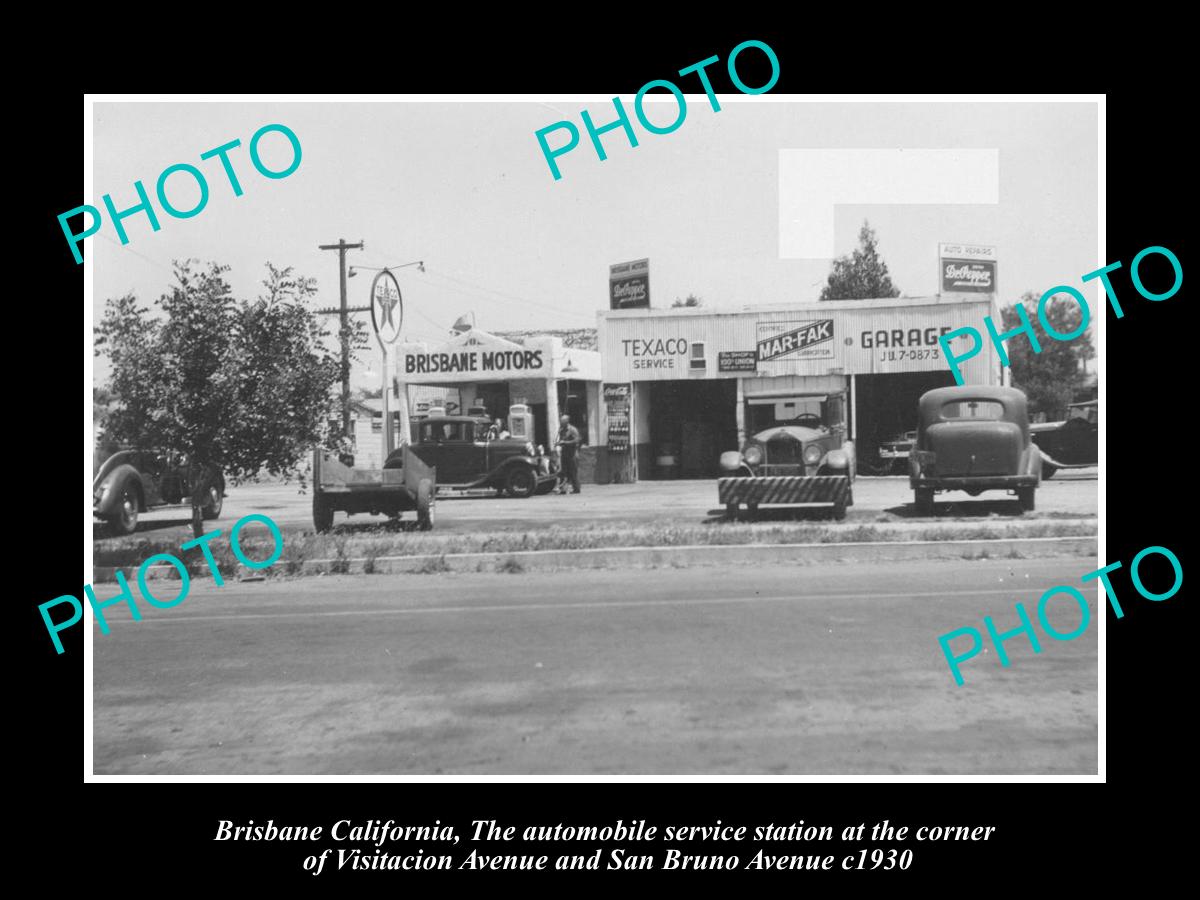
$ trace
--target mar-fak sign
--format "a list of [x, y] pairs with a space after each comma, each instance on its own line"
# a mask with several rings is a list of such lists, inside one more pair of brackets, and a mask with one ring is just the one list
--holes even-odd
[[757, 359], [760, 364], [786, 358], [803, 359], [833, 358], [833, 319], [822, 320], [758, 323], [757, 330]]

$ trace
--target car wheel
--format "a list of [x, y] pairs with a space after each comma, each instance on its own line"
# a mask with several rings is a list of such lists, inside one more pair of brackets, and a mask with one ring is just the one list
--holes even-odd
[[313, 504], [313, 520], [315, 529], [319, 533], [325, 533], [331, 530], [333, 524], [334, 510], [329, 500], [318, 491], [314, 489]]
[[1035, 510], [1035, 489], [1031, 487], [1029, 488], [1018, 488], [1017, 493], [1020, 508], [1022, 512], [1031, 512]]
[[216, 519], [220, 516], [223, 505], [223, 492], [220, 483], [209, 486], [208, 494], [208, 498], [201, 508], [203, 519], [208, 520]]
[[1043, 480], [1049, 480], [1058, 470], [1058, 466], [1043, 462], [1041, 476]]
[[509, 471], [505, 484], [505, 489], [509, 496], [516, 498], [526, 498], [532, 495], [536, 487], [536, 478], [532, 470], [524, 466], [518, 466]]
[[134, 533], [137, 527], [139, 506], [137, 494], [133, 488], [127, 486], [123, 490], [118, 512], [108, 520], [111, 526], [118, 534], [127, 535]]
[[916, 488], [914, 503], [917, 515], [922, 516], [934, 516], [934, 491], [929, 488]]
[[433, 529], [435, 522], [435, 514], [436, 500], [434, 487], [430, 479], [423, 479], [418, 483], [417, 498], [417, 526], [419, 530], [426, 531]]

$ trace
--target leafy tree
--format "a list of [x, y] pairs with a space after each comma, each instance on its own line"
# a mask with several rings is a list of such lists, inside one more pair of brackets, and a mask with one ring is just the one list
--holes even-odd
[[98, 432], [102, 431], [109, 413], [109, 408], [115, 400], [111, 392], [101, 387], [93, 386], [92, 392], [93, 396], [93, 428]]
[[[332, 409], [334, 385], [341, 379], [340, 354], [326, 345], [328, 333], [306, 304], [316, 293], [315, 281], [269, 265], [264, 294], [252, 301], [236, 299], [225, 277], [228, 266], [187, 260], [175, 263], [175, 284], [157, 301], [162, 315], [153, 315], [131, 295], [109, 300], [97, 331], [96, 352], [109, 358], [112, 371], [109, 389], [119, 399], [107, 419], [106, 435], [130, 444], [180, 454], [187, 460], [194, 533], [203, 534], [201, 511], [216, 471], [235, 482], [266, 472], [273, 475], [289, 474], [322, 438], [322, 428]], [[365, 327], [354, 322], [349, 335], [356, 350], [366, 345]]]
[[684, 299], [677, 298], [672, 304], [672, 308], [693, 307], [699, 307], [703, 305], [703, 300], [694, 294], [690, 294]]
[[[1022, 334], [1004, 343], [1009, 358], [1013, 383], [1027, 394], [1031, 413], [1044, 412], [1050, 421], [1065, 416], [1067, 406], [1086, 379], [1081, 363], [1096, 354], [1089, 331], [1069, 341], [1061, 341], [1047, 334], [1037, 314], [1039, 295], [1027, 291], [1021, 300], [1041, 349], [1039, 353], [1034, 353], [1028, 337]], [[1072, 333], [1079, 325], [1083, 314], [1074, 299], [1053, 297], [1046, 305], [1046, 315], [1054, 331], [1060, 334]], [[1002, 331], [1008, 332], [1022, 325], [1014, 305], [1001, 308]]]
[[859, 234], [859, 247], [850, 254], [834, 260], [826, 285], [822, 290], [819, 301], [884, 298], [898, 297], [900, 292], [891, 281], [886, 264], [878, 254], [876, 233], [865, 219]]

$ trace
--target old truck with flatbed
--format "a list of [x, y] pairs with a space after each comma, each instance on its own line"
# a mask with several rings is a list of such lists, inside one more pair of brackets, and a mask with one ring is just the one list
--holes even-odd
[[423, 531], [433, 528], [435, 519], [436, 485], [436, 469], [428, 465], [406, 445], [394, 454], [396, 465], [390, 468], [355, 468], [350, 460], [341, 459], [337, 454], [321, 449], [314, 451], [313, 476], [313, 522], [318, 533], [332, 529], [334, 513], [339, 511], [351, 514], [381, 514], [399, 520], [404, 512], [414, 511], [416, 526]]

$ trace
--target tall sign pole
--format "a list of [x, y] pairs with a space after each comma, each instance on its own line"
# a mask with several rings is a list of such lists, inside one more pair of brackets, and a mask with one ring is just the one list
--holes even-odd
[[[386, 267], [376, 275], [372, 283], [370, 306], [373, 326], [382, 354], [381, 374], [382, 382], [382, 400], [384, 459], [395, 449], [395, 445], [390, 406], [390, 391], [388, 357], [389, 346], [399, 338], [403, 317], [403, 303], [398, 283], [392, 273]], [[407, 417], [402, 415], [402, 427], [407, 428]], [[405, 443], [408, 435], [404, 435]]]
[[364, 243], [349, 244], [339, 237], [339, 243], [332, 245], [319, 245], [320, 250], [337, 250], [339, 254], [340, 294], [340, 328], [342, 383], [341, 401], [343, 432], [344, 437], [350, 437], [350, 352], [348, 328], [349, 324], [349, 311], [347, 297], [346, 251], [350, 249], [363, 249]]

